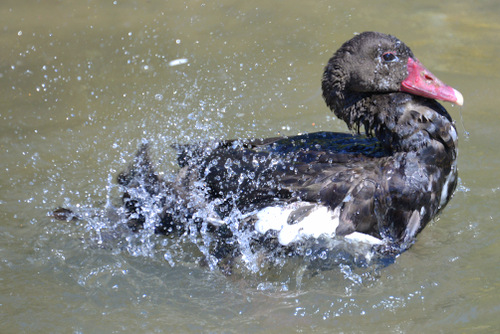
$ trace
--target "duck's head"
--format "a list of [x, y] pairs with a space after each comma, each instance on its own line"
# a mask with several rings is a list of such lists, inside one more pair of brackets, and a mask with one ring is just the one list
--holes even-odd
[[354, 97], [397, 92], [405, 92], [433, 99], [450, 102], [459, 105], [463, 105], [463, 98], [461, 93], [451, 87], [446, 85], [422, 65], [414, 56], [410, 48], [394, 36], [384, 34], [376, 32], [364, 32], [345, 42], [329, 61], [325, 69], [322, 81], [323, 95], [328, 106], [336, 112]]

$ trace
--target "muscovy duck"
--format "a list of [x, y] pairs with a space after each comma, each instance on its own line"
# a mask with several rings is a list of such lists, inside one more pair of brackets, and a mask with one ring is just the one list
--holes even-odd
[[[445, 85], [423, 66], [404, 43], [395, 37], [377, 32], [364, 32], [344, 43], [328, 62], [322, 78], [323, 96], [329, 108], [353, 130], [353, 134], [322, 132], [265, 139], [231, 140], [219, 142], [177, 146], [180, 170], [174, 182], [163, 181], [154, 171], [148, 157], [146, 144], [142, 146], [128, 169], [118, 176], [118, 181], [125, 189], [123, 200], [131, 228], [140, 229], [149, 213], [144, 207], [144, 194], [153, 198], [161, 209], [156, 223], [156, 232], [168, 235], [185, 232], [187, 224], [194, 222], [214, 235], [219, 241], [214, 253], [217, 258], [238, 254], [237, 230], [250, 230], [256, 236], [254, 242], [274, 240], [274, 247], [292, 247], [303, 239], [341, 237], [371, 245], [383, 251], [400, 252], [408, 248], [422, 229], [449, 202], [457, 183], [457, 133], [450, 115], [435, 99], [463, 105], [463, 97], [457, 90]], [[237, 223], [227, 219], [237, 209], [242, 219]], [[213, 209], [208, 215], [207, 205]], [[362, 126], [366, 134], [360, 134]]]

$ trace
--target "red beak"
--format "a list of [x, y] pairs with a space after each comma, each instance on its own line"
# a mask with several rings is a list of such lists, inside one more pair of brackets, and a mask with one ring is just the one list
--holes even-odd
[[409, 73], [408, 77], [401, 83], [401, 91], [407, 92], [412, 94], [434, 99], [450, 102], [459, 105], [463, 105], [463, 97], [461, 93], [453, 88], [446, 85], [427, 69], [416, 59], [408, 58], [407, 68]]

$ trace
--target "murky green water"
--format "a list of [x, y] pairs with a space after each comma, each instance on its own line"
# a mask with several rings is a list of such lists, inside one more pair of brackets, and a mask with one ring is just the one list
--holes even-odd
[[[500, 6], [497, 1], [340, 2], [330, 1], [211, 1], [116, 1], [23, 1], [3, 1], [0, 5], [0, 121], [0, 319], [2, 333], [36, 332], [281, 332], [493, 332], [500, 327], [499, 213], [500, 181], [499, 125], [500, 83]], [[125, 165], [143, 138], [151, 141], [158, 166], [165, 174], [174, 169], [170, 144], [200, 139], [264, 136], [322, 130], [345, 131], [345, 126], [325, 108], [320, 92], [320, 79], [324, 63], [343, 41], [366, 29], [395, 34], [409, 45], [420, 60], [441, 79], [463, 92], [465, 107], [446, 106], [457, 122], [460, 135], [459, 171], [462, 184], [441, 216], [419, 235], [417, 243], [390, 266], [373, 273], [347, 267], [294, 277], [282, 272], [232, 278], [188, 262], [171, 266], [159, 250], [162, 240], [141, 256], [95, 241], [95, 224], [55, 222], [47, 213], [62, 204], [99, 209], [116, 194], [111, 181]]]

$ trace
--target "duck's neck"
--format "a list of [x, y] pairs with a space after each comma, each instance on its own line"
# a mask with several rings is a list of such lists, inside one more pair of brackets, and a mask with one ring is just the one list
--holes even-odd
[[443, 107], [437, 101], [403, 93], [398, 92], [387, 94], [366, 94], [362, 93], [348, 94], [349, 98], [340, 100], [334, 107], [335, 114], [346, 122], [351, 129], [359, 129], [363, 126], [367, 134], [376, 136], [389, 152], [405, 152], [430, 153], [429, 148], [435, 153], [448, 155], [448, 159], [454, 160], [456, 156], [457, 135], [452, 119]]

